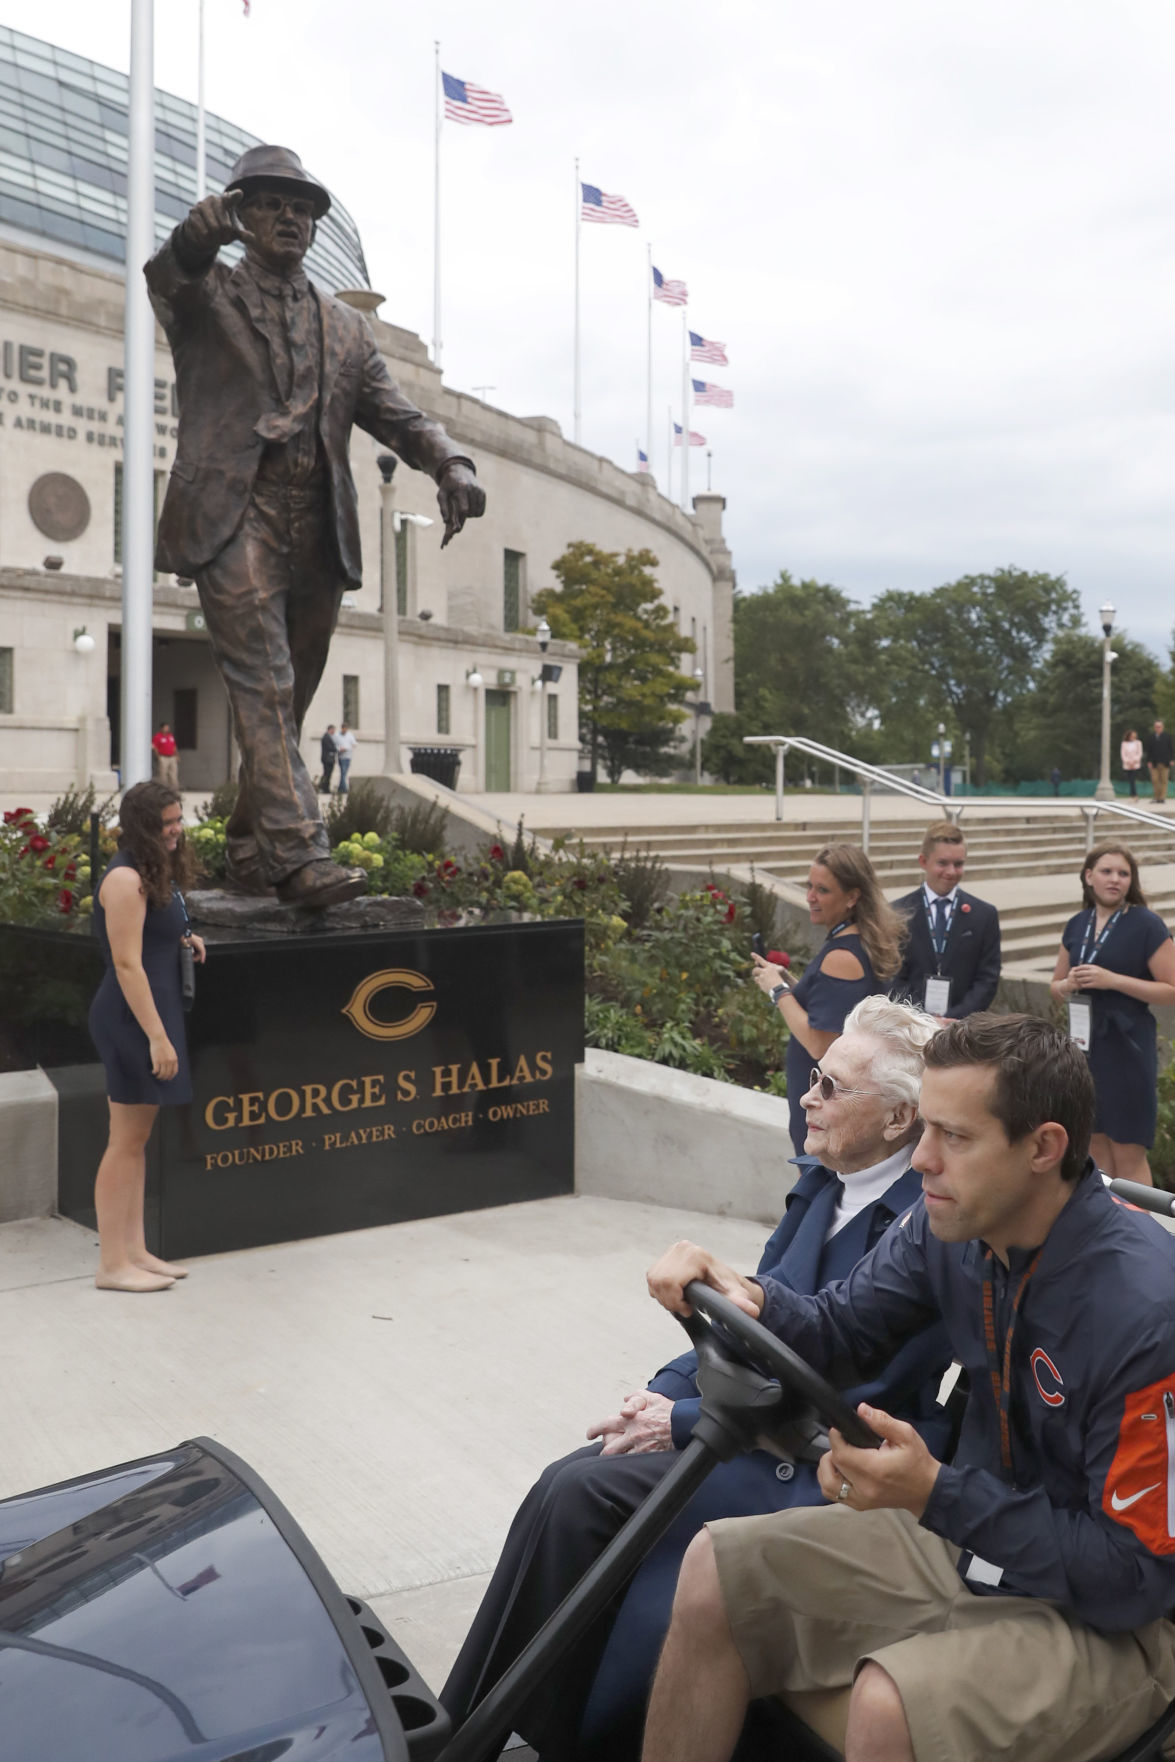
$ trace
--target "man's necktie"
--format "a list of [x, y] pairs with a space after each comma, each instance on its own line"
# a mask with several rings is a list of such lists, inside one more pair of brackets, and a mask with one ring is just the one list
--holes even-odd
[[948, 901], [942, 897], [938, 897], [935, 902], [935, 938], [937, 945], [941, 948], [945, 941], [948, 925]]

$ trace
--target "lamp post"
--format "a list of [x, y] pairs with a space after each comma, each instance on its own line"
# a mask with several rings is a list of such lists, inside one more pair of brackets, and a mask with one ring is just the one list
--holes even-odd
[[[544, 786], [546, 773], [548, 731], [547, 726], [547, 669], [545, 662], [542, 666], [540, 678], [540, 727], [538, 792], [542, 792]], [[545, 656], [551, 637], [551, 628], [544, 615], [537, 626], [536, 633], [541, 653]]]
[[704, 672], [700, 666], [694, 669], [694, 676], [697, 698], [694, 706], [695, 718], [695, 750], [694, 754], [695, 784], [701, 786], [700, 727], [702, 711], [702, 692], [704, 680]]
[[466, 670], [466, 682], [474, 693], [473, 716], [474, 787], [484, 787], [484, 781], [479, 777], [481, 760], [480, 716], [481, 707], [479, 693], [484, 683], [484, 679], [476, 662], [473, 667]]
[[1110, 773], [1111, 667], [1116, 656], [1110, 645], [1116, 610], [1113, 604], [1107, 601], [1099, 608], [1099, 617], [1103, 633], [1103, 652], [1100, 775], [1094, 794], [1096, 800], [1114, 800], [1114, 791]]
[[383, 618], [384, 653], [384, 709], [385, 713], [384, 770], [390, 777], [400, 770], [401, 748], [398, 647], [399, 643], [395, 561], [394, 510], [394, 475], [398, 461], [392, 454], [380, 454], [376, 461], [381, 474], [380, 496], [381, 545], [380, 560], [381, 609]]

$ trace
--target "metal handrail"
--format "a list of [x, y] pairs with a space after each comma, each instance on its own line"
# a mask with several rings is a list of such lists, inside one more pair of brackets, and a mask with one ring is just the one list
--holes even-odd
[[[872, 765], [818, 742], [800, 736], [751, 736], [743, 738], [743, 744], [764, 744], [775, 748], [775, 821], [782, 822], [784, 815], [784, 760], [786, 752], [792, 748], [852, 773], [861, 779], [862, 809], [861, 847], [867, 854], [869, 849], [871, 788], [875, 784], [939, 809], [945, 817], [957, 824], [967, 803], [925, 788], [880, 767]], [[1175, 835], [1175, 822], [1152, 811], [1113, 800], [1075, 801], [1057, 799], [1051, 805], [1055, 811], [1081, 813], [1086, 819], [1088, 841], [1092, 848], [1094, 823], [1099, 813], [1107, 812]]]

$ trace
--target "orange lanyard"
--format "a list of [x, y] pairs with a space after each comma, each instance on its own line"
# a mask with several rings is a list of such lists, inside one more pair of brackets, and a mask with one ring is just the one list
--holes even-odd
[[1010, 1425], [1011, 1373], [1013, 1341], [1017, 1319], [1027, 1285], [1040, 1260], [1043, 1249], [1039, 1250], [1026, 1269], [1015, 1291], [1004, 1345], [1003, 1362], [1001, 1367], [996, 1339], [994, 1288], [994, 1252], [990, 1248], [985, 1251], [985, 1273], [983, 1291], [983, 1310], [985, 1345], [993, 1395], [999, 1412], [1002, 1469], [1010, 1476], [1012, 1468]]

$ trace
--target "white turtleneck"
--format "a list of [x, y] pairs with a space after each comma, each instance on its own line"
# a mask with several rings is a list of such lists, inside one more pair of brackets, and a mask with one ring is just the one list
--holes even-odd
[[843, 1190], [826, 1237], [826, 1241], [836, 1234], [860, 1212], [878, 1201], [888, 1189], [909, 1166], [914, 1146], [907, 1144], [894, 1154], [871, 1167], [852, 1173], [839, 1175]]

